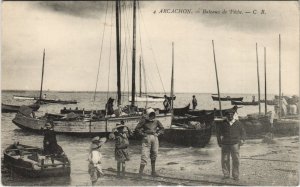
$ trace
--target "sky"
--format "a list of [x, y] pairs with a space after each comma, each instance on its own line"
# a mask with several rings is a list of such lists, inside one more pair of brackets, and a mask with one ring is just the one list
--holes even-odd
[[[264, 91], [264, 46], [266, 50], [267, 93], [277, 94], [279, 89], [279, 33], [281, 37], [282, 92], [286, 94], [299, 94], [299, 21], [298, 2], [294, 1], [284, 2], [276, 1], [254, 2], [230, 1], [140, 1], [137, 13], [137, 63], [141, 55], [144, 66], [145, 74], [142, 67], [142, 90], [149, 92], [169, 92], [171, 83], [172, 51], [172, 42], [174, 42], [174, 92], [217, 93], [217, 88], [213, 54], [212, 39], [214, 42], [215, 54], [221, 93], [257, 93], [257, 75], [256, 42], [258, 47], [259, 71], [261, 90]], [[72, 91], [95, 91], [98, 68], [100, 62], [97, 91], [116, 91], [116, 62], [115, 3], [103, 1], [52, 1], [40, 2], [36, 1], [28, 2], [24, 1], [10, 2], [4, 1], [2, 5], [2, 31], [1, 84], [2, 90], [39, 90], [40, 86], [43, 52], [45, 48], [45, 70], [43, 86], [45, 90]], [[122, 91], [131, 90], [132, 22], [132, 2], [122, 2], [121, 37], [122, 55]], [[137, 89], [139, 89], [138, 63], [137, 65]], [[218, 13], [203, 13], [204, 9]], [[189, 14], [182, 13], [187, 10], [192, 12]], [[230, 10], [234, 10], [236, 14], [230, 14]]]

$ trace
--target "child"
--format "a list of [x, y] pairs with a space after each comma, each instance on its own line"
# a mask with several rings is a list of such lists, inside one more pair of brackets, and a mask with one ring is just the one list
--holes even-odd
[[[129, 142], [128, 138], [132, 135], [132, 131], [126, 126], [124, 125], [124, 121], [121, 121], [121, 124], [116, 124], [116, 129], [113, 129], [113, 131], [110, 135], [111, 139], [114, 139], [115, 141], [115, 159], [117, 162], [117, 177], [120, 178], [121, 176], [124, 177], [125, 175], [125, 161], [129, 161], [129, 156], [127, 148], [129, 146]], [[124, 127], [126, 127], [128, 132], [126, 132], [124, 131]], [[121, 166], [122, 167], [122, 176], [121, 174]]]
[[90, 175], [90, 178], [92, 182], [93, 187], [94, 186], [100, 176], [103, 175], [101, 163], [102, 155], [100, 152], [100, 149], [102, 145], [106, 142], [106, 138], [100, 138], [97, 136], [92, 139], [92, 143], [90, 147], [89, 155], [88, 159], [89, 163], [88, 167], [88, 171]]

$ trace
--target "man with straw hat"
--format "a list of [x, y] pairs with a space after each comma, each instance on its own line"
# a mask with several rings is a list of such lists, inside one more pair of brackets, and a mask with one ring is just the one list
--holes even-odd
[[232, 173], [233, 179], [238, 181], [239, 179], [239, 152], [240, 146], [244, 144], [246, 135], [243, 124], [238, 121], [237, 108], [237, 106], [234, 106], [232, 110], [227, 110], [225, 113], [226, 118], [227, 118], [222, 124], [218, 125], [217, 132], [217, 137], [218, 143], [221, 148], [221, 158], [222, 170], [224, 175], [223, 179], [231, 178], [230, 177], [230, 155], [232, 158]]
[[88, 159], [89, 163], [88, 167], [88, 171], [90, 175], [90, 178], [92, 182], [92, 185], [96, 185], [95, 184], [100, 176], [103, 175], [101, 163], [102, 155], [100, 152], [100, 149], [102, 145], [106, 142], [106, 138], [105, 137], [101, 138], [97, 136], [92, 139], [92, 143], [90, 146], [90, 150]]
[[139, 176], [142, 177], [145, 166], [149, 157], [149, 153], [150, 151], [151, 167], [152, 171], [151, 174], [153, 177], [159, 176], [158, 175], [155, 170], [155, 165], [158, 152], [159, 144], [158, 136], [164, 133], [164, 128], [160, 121], [159, 121], [155, 119], [156, 115], [154, 109], [150, 108], [149, 107], [146, 111], [145, 118], [144, 118], [140, 121], [135, 129], [136, 132], [143, 137], [142, 144], [142, 151], [140, 167], [139, 172]]

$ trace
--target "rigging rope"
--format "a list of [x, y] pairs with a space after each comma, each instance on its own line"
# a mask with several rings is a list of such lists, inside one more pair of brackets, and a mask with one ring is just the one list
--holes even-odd
[[[165, 95], [166, 93], [163, 82], [162, 83], [162, 79], [158, 68], [156, 57], [154, 51], [152, 47], [152, 44], [150, 40], [149, 41], [149, 37], [148, 40], [150, 44], [150, 48], [153, 55], [157, 71], [158, 71], [159, 77], [164, 91]], [[141, 20], [143, 23], [144, 29], [145, 27], [146, 34], [148, 34], [147, 29], [145, 25], [144, 20], [140, 9], [139, 2], [138, 4], [138, 8]]]
[[106, 21], [108, 6], [108, 0], [106, 6], [105, 18], [104, 27], [102, 35], [101, 45], [100, 54], [98, 65], [98, 69], [97, 73], [96, 84], [94, 94], [93, 101], [93, 105], [95, 101], [96, 94], [98, 83], [99, 72], [101, 64], [102, 51], [103, 47], [104, 36], [106, 25]]

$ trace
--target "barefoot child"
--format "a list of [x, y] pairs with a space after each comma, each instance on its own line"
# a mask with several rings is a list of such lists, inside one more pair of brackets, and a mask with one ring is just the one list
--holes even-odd
[[[128, 151], [127, 149], [129, 145], [129, 142], [128, 137], [132, 135], [132, 131], [126, 126], [124, 125], [124, 121], [121, 121], [121, 124], [116, 124], [116, 127], [110, 135], [111, 139], [114, 139], [115, 141], [115, 159], [117, 162], [117, 177], [124, 177], [125, 175], [125, 161], [127, 161], [129, 160], [129, 156]], [[127, 129], [127, 132], [124, 131], [124, 127], [128, 128]], [[122, 175], [121, 172], [121, 167], [122, 169]]]
[[90, 178], [92, 182], [93, 187], [94, 186], [100, 176], [103, 175], [101, 162], [102, 158], [102, 155], [100, 151], [101, 146], [106, 142], [106, 138], [100, 138], [97, 136], [92, 139], [92, 143], [90, 147], [90, 150], [88, 159], [89, 163], [88, 167], [88, 171], [90, 175]]

